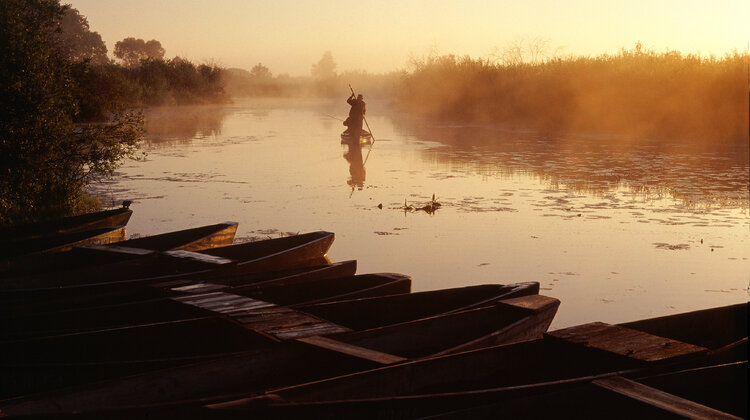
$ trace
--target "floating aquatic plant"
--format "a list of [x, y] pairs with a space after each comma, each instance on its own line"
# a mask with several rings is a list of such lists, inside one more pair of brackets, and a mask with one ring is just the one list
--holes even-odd
[[404, 205], [401, 209], [405, 211], [424, 211], [432, 215], [437, 209], [441, 207], [441, 203], [437, 202], [436, 199], [435, 194], [433, 193], [431, 201], [425, 205], [421, 207], [415, 207], [410, 204], [409, 206], [405, 198]]

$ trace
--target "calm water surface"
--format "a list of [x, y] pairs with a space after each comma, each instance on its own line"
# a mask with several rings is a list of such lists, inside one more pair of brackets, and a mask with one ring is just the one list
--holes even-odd
[[[334, 261], [358, 259], [358, 273], [397, 272], [412, 275], [414, 291], [488, 283], [539, 281], [544, 294], [562, 299], [553, 329], [590, 321], [618, 322], [746, 301], [750, 279], [750, 216], [748, 212], [748, 145], [733, 149], [606, 136], [566, 135], [509, 130], [488, 126], [462, 126], [415, 120], [389, 112], [385, 104], [368, 103], [368, 120], [376, 139], [374, 146], [350, 149], [340, 143], [341, 121], [349, 109], [344, 101], [243, 100], [229, 106], [152, 109], [147, 113], [148, 129], [145, 160], [126, 162], [112, 181], [98, 188], [105, 200], [132, 199], [134, 214], [128, 226], [129, 236], [142, 236], [224, 221], [239, 221], [237, 242], [319, 230], [336, 232], [336, 240], [328, 255]], [[442, 206], [433, 214], [403, 207], [419, 208], [429, 203], [433, 196]]]

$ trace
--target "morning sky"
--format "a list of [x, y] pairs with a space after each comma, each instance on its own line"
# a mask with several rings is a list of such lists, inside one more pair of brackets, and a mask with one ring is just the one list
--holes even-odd
[[275, 74], [308, 75], [312, 64], [318, 61], [325, 51], [331, 51], [339, 71], [358, 70], [379, 73], [408, 68], [409, 61], [431, 53], [465, 55], [484, 59], [519, 38], [546, 38], [558, 55], [598, 55], [632, 48], [639, 39], [644, 46], [660, 52], [676, 50], [686, 53], [721, 56], [733, 50], [745, 51], [750, 41], [750, 0], [493, 0], [355, 0], [63, 0], [87, 17], [92, 30], [100, 33], [111, 55], [115, 42], [127, 37], [160, 40], [168, 58], [181, 56], [197, 63], [210, 62], [223, 66], [249, 69], [260, 62]]

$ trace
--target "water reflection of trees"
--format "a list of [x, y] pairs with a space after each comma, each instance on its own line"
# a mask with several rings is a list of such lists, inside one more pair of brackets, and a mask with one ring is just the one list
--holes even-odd
[[744, 208], [748, 207], [749, 157], [748, 144], [715, 144], [708, 147], [705, 142], [698, 143], [609, 136], [577, 135], [505, 130], [489, 126], [455, 126], [396, 121], [394, 125], [401, 125], [420, 139], [442, 143], [447, 146], [425, 150], [426, 159], [451, 166], [458, 170], [475, 172], [487, 175], [509, 176], [519, 173], [532, 173], [555, 189], [561, 185], [583, 193], [602, 195], [620, 188], [627, 188], [632, 194], [645, 198], [673, 197], [690, 206], [719, 206]]
[[230, 113], [230, 109], [223, 106], [181, 106], [177, 107], [158, 107], [145, 110], [146, 142], [187, 141], [197, 138], [215, 136], [220, 134], [223, 119]]

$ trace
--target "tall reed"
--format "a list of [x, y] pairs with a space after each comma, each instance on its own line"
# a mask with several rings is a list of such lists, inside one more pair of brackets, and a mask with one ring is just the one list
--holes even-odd
[[707, 58], [671, 51], [660, 53], [643, 50], [639, 43], [633, 50], [622, 50], [616, 55], [556, 58], [544, 62], [508, 65], [494, 64], [488, 60], [452, 56], [432, 56], [413, 62], [413, 70], [405, 75], [395, 101], [403, 109], [426, 116], [461, 121], [494, 122], [509, 126], [550, 130], [613, 133], [641, 136], [663, 136], [692, 138], [723, 142], [742, 141], [748, 138], [748, 99], [750, 54], [736, 52], [720, 57]]

